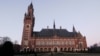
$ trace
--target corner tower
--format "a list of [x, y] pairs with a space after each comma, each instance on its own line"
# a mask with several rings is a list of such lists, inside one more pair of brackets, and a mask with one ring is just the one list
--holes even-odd
[[35, 20], [34, 13], [33, 4], [31, 3], [28, 7], [27, 13], [25, 13], [24, 18], [24, 22], [23, 31], [22, 35], [23, 33], [22, 38], [22, 44], [21, 42], [22, 48], [24, 48], [28, 47], [28, 42], [30, 41], [28, 41], [31, 36], [32, 38], [32, 33], [34, 28]]

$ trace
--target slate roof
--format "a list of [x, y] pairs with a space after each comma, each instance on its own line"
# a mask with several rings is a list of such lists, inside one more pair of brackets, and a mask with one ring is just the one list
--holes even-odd
[[75, 32], [70, 32], [65, 29], [43, 29], [39, 32], [35, 32], [37, 31], [33, 32], [33, 36], [34, 35], [37, 37], [51, 37], [55, 35], [61, 37], [73, 37], [77, 35], [79, 33]]

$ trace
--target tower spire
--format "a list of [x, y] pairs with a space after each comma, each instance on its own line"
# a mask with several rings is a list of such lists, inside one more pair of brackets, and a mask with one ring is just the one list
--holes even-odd
[[27, 11], [24, 16], [24, 20], [27, 21], [26, 19], [30, 20], [32, 24], [32, 26], [33, 28], [35, 23], [34, 10], [33, 6], [32, 2], [31, 2], [28, 7]]
[[54, 19], [53, 27], [55, 30], [56, 24], [55, 26], [55, 21]]
[[28, 14], [29, 16], [33, 16], [34, 10], [32, 2], [31, 2], [29, 6], [28, 7]]
[[33, 8], [33, 5], [31, 1], [31, 4], [28, 6], [31, 8]]
[[76, 32], [76, 30], [73, 24], [73, 32]]

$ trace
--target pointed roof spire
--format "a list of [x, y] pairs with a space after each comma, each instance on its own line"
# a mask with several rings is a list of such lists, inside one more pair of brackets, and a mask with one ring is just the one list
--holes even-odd
[[73, 32], [76, 32], [76, 30], [73, 24]]
[[32, 8], [33, 10], [33, 6], [32, 1], [28, 7], [28, 9]]
[[53, 27], [55, 30], [56, 25], [55, 24], [55, 19], [54, 21]]
[[62, 26], [60, 26], [60, 29], [62, 29]]
[[33, 5], [31, 1], [30, 7], [33, 8]]
[[31, 2], [29, 6], [28, 7], [28, 13], [26, 13], [30, 16], [33, 16], [34, 10], [32, 2]]

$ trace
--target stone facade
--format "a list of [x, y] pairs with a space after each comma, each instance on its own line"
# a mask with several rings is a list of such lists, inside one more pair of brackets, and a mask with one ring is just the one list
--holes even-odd
[[23, 33], [22, 37], [22, 41], [21, 45], [22, 49], [28, 49], [40, 52], [57, 51], [55, 52], [68, 51], [79, 51], [83, 50], [83, 51], [87, 50], [87, 47], [86, 38], [84, 35], [83, 37], [81, 33], [76, 31], [74, 26], [73, 25], [73, 30], [74, 31], [70, 32], [65, 29], [62, 29], [60, 26], [60, 29], [56, 29], [55, 23], [54, 21], [53, 29], [49, 29], [47, 26], [47, 29], [43, 29], [40, 31], [34, 31], [34, 26], [35, 22], [34, 11], [32, 3], [28, 6], [28, 11], [29, 12], [25, 13], [24, 20]]

